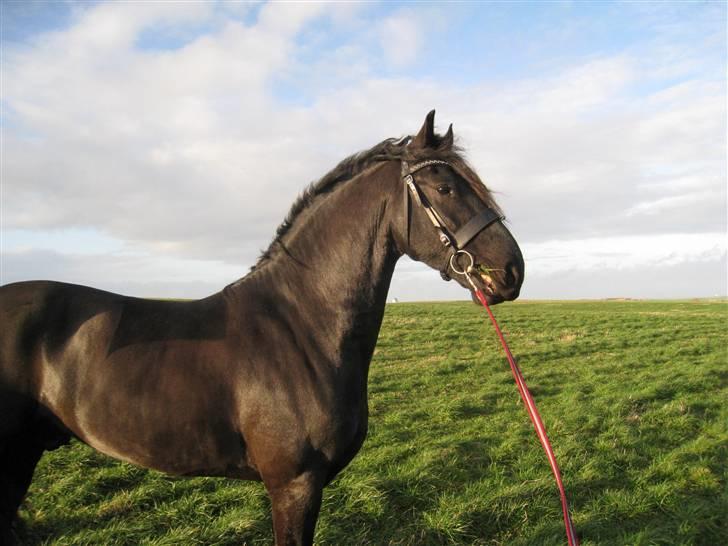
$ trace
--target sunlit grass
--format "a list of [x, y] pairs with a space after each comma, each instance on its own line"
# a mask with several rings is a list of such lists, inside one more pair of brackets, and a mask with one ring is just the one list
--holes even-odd
[[[497, 306], [496, 312], [540, 408], [559, 460], [573, 511], [574, 522], [584, 545], [726, 545], [728, 418], [728, 304], [721, 302], [676, 302], [520, 303]], [[322, 545], [370, 544], [375, 545], [532, 545], [565, 543], [558, 494], [546, 461], [517, 394], [510, 371], [482, 310], [470, 303], [389, 305], [370, 373], [370, 433], [360, 453], [326, 491], [315, 541]], [[261, 484], [219, 479], [176, 479], [116, 462], [76, 443], [44, 456], [22, 513], [27, 544], [272, 544], [270, 505]]]

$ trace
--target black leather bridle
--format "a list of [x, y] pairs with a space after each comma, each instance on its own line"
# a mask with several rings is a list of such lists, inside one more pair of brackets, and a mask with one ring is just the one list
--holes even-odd
[[423, 209], [438, 233], [439, 238], [443, 245], [450, 248], [452, 252], [445, 265], [440, 272], [443, 280], [451, 280], [448, 271], [452, 264], [452, 259], [478, 234], [493, 223], [501, 221], [506, 218], [488, 207], [474, 216], [460, 228], [454, 231], [447, 227], [442, 217], [419, 188], [414, 179], [414, 173], [428, 166], [435, 165], [445, 165], [456, 171], [455, 167], [446, 161], [433, 159], [422, 161], [411, 166], [406, 161], [402, 159], [402, 179], [405, 183], [404, 198], [404, 208], [407, 244], [409, 245], [410, 235], [410, 229], [411, 207], [410, 200], [414, 199], [415, 203]]

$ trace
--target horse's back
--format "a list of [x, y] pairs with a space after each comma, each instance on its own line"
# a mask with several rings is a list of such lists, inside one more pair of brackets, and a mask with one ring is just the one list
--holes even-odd
[[225, 467], [238, 465], [244, 454], [236, 424], [235, 397], [230, 353], [226, 338], [228, 319], [225, 301], [219, 293], [201, 300], [180, 301], [152, 300], [123, 296], [78, 285], [48, 282], [28, 282], [2, 287], [0, 313], [3, 327], [0, 358], [0, 415], [13, 415], [13, 424], [25, 426], [40, 416], [44, 423], [50, 420], [98, 450], [124, 460], [172, 473], [222, 472]]
[[29, 369], [40, 356], [41, 343], [53, 349], [68, 339], [79, 324], [97, 312], [102, 307], [109, 307], [122, 296], [83, 286], [50, 281], [26, 281], [7, 285], [0, 287], [0, 322], [3, 326], [0, 336], [0, 379], [5, 383], [16, 383], [18, 375], [28, 375]]

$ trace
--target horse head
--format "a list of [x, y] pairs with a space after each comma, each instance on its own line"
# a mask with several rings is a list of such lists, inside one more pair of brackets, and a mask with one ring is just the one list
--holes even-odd
[[444, 136], [434, 133], [434, 109], [427, 116], [421, 129], [408, 143], [406, 153], [403, 157], [401, 175], [404, 204], [396, 233], [401, 250], [413, 259], [440, 270], [444, 279], [455, 278], [462, 286], [472, 290], [471, 282], [483, 290], [490, 305], [518, 297], [524, 274], [524, 260], [518, 244], [503, 222], [504, 218], [492, 195], [455, 147], [452, 124]]

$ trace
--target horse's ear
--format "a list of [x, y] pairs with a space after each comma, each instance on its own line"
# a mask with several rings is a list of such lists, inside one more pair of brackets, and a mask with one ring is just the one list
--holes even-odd
[[419, 148], [436, 147], [437, 145], [434, 130], [434, 121], [435, 111], [434, 109], [426, 115], [424, 124], [418, 133], [414, 138], [412, 142], [413, 147]]
[[441, 141], [440, 146], [446, 149], [448, 149], [452, 147], [454, 143], [453, 127], [450, 123], [447, 133], [444, 136]]

